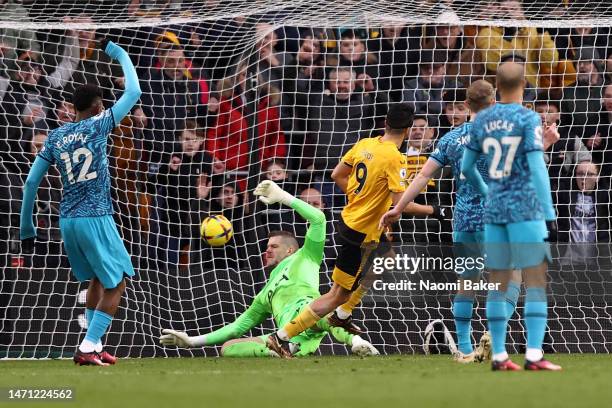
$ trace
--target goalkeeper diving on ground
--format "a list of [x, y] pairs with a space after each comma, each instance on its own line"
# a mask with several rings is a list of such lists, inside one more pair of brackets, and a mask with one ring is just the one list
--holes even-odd
[[[319, 271], [323, 259], [326, 234], [326, 218], [323, 212], [286, 192], [272, 181], [266, 180], [258, 185], [254, 192], [265, 205], [281, 203], [292, 208], [309, 222], [304, 245], [300, 249], [294, 235], [288, 232], [278, 231], [270, 234], [266, 254], [266, 269], [271, 270], [269, 280], [246, 311], [233, 322], [213, 332], [197, 336], [189, 336], [183, 332], [167, 329], [162, 330], [160, 343], [165, 346], [175, 346], [188, 348], [217, 345], [222, 345], [221, 354], [227, 357], [278, 357], [277, 353], [266, 346], [267, 335], [256, 337], [240, 337], [272, 316], [277, 327], [282, 327], [297, 316], [301, 311], [315, 299], [320, 297], [319, 288]], [[305, 356], [315, 353], [322, 340], [328, 333], [337, 341], [351, 347], [353, 353], [362, 356], [375, 355], [379, 354], [376, 348], [358, 335], [351, 334], [341, 327], [332, 327], [326, 319], [320, 319], [316, 325], [291, 339], [291, 354], [297, 356]]]

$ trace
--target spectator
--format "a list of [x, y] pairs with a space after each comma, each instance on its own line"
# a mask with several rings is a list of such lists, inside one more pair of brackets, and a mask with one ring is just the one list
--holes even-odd
[[[539, 76], [551, 74], [558, 63], [558, 54], [555, 44], [547, 31], [541, 33], [534, 27], [485, 27], [480, 30], [476, 39], [476, 45], [486, 66], [487, 74], [494, 74], [503, 55], [510, 52], [521, 54], [526, 60], [526, 79], [533, 86], [537, 88], [540, 84]], [[517, 0], [501, 0], [499, 4], [499, 18], [511, 20], [526, 20], [521, 2]]]
[[180, 142], [180, 149], [172, 154], [168, 163], [161, 166], [157, 180], [162, 185], [166, 185], [166, 203], [167, 213], [163, 218], [168, 224], [167, 230], [162, 229], [162, 235], [168, 235], [167, 260], [170, 264], [178, 264], [180, 250], [188, 244], [191, 239], [199, 236], [199, 220], [201, 213], [208, 212], [210, 205], [210, 191], [213, 186], [213, 157], [203, 150], [204, 139], [195, 122], [189, 120], [177, 138]]
[[180, 11], [182, 0], [130, 0], [127, 11], [129, 15], [140, 18], [144, 17], [151, 18], [159, 17], [163, 15], [168, 15]]
[[374, 91], [373, 84], [371, 88], [366, 87], [368, 82], [372, 82], [372, 78], [378, 74], [376, 67], [378, 61], [375, 54], [368, 52], [366, 47], [366, 43], [363, 39], [359, 37], [355, 31], [350, 29], [343, 32], [339, 43], [339, 52], [337, 55], [329, 54], [327, 60], [327, 66], [334, 67], [346, 67], [352, 70], [356, 73], [357, 82], [360, 88], [367, 91]]
[[607, 84], [611, 84], [612, 82], [612, 50], [611, 50], [608, 55], [605, 62], [605, 76], [604, 83]]
[[366, 42], [359, 36], [355, 30], [344, 30], [341, 35], [338, 55], [328, 54], [327, 65], [331, 67], [342, 67], [350, 69], [356, 74], [355, 87], [355, 92], [363, 92], [373, 101], [375, 110], [375, 125], [376, 129], [380, 130], [384, 129], [384, 120], [386, 116], [388, 101], [388, 92], [376, 89], [375, 79], [377, 78], [379, 65], [375, 54], [368, 52], [366, 46]]
[[591, 162], [582, 162], [576, 165], [573, 177], [561, 186], [557, 203], [558, 219], [557, 224], [558, 228], [557, 241], [573, 244], [568, 246], [561, 263], [570, 264], [584, 263], [597, 263], [597, 249], [594, 243], [610, 243], [610, 187], [608, 183], [601, 179], [599, 166]]
[[556, 46], [562, 59], [574, 60], [580, 48], [586, 47], [595, 48], [600, 56], [605, 57], [608, 55], [608, 51], [610, 36], [610, 29], [607, 27], [583, 27], [579, 27], [552, 29], [550, 31], [554, 38]]
[[[210, 89], [208, 77], [205, 75], [205, 71], [197, 66], [192, 59], [187, 58], [178, 35], [173, 31], [167, 29], [156, 35], [154, 43], [155, 44], [154, 49], [158, 55], [159, 53], [169, 48], [178, 47], [183, 49], [185, 74], [190, 77], [198, 80], [200, 89], [199, 98], [201, 104], [208, 104], [210, 99], [215, 99], [210, 94]], [[160, 68], [164, 63], [159, 56], [153, 59], [152, 64], [155, 68]], [[183, 31], [183, 27], [181, 26], [177, 28], [179, 34]], [[215, 101], [210, 101], [212, 104]]]
[[[245, 19], [240, 17], [224, 17], [217, 20], [205, 20], [197, 23], [193, 23], [183, 29], [183, 32], [188, 35], [188, 43], [187, 47], [191, 54], [194, 61], [207, 70], [211, 79], [216, 81], [227, 77], [231, 75], [232, 63], [232, 59], [235, 52], [251, 33], [251, 24], [245, 23]], [[210, 12], [214, 13], [219, 4], [204, 5], [208, 7]], [[200, 3], [194, 3], [200, 7]]]
[[297, 55], [297, 74], [293, 75], [297, 82], [295, 88], [299, 93], [309, 93], [323, 90], [323, 84], [324, 74], [323, 70], [324, 62], [320, 41], [312, 31], [306, 31], [303, 35]]
[[246, 196], [240, 189], [239, 184], [235, 178], [227, 178], [221, 187], [214, 189], [211, 210], [212, 213], [221, 213], [233, 224], [234, 236], [232, 240], [223, 247], [215, 250], [223, 255], [215, 255], [215, 269], [221, 269], [229, 268], [237, 271], [239, 264], [239, 259], [245, 259], [245, 243], [243, 234], [244, 228], [245, 200]]
[[325, 204], [322, 198], [321, 192], [315, 188], [310, 187], [305, 189], [300, 193], [299, 198], [309, 204], [318, 209], [323, 211], [325, 208]]
[[443, 96], [443, 114], [441, 120], [439, 131], [439, 138], [443, 137], [450, 130], [461, 125], [469, 120], [469, 115], [470, 113], [465, 103], [466, 99], [466, 94], [465, 89], [461, 88], [462, 89], [451, 89], [445, 92]]
[[[281, 128], [279, 105], [280, 101], [280, 92], [268, 83], [258, 78], [259, 87], [257, 91], [257, 126], [259, 158], [261, 160], [285, 159], [287, 152], [287, 148], [284, 134]], [[252, 96], [247, 94], [247, 86], [246, 82], [247, 74], [247, 68], [245, 64], [240, 64], [235, 75], [219, 83], [218, 91], [223, 100], [231, 101], [231, 106], [239, 112], [243, 117], [247, 116], [247, 104]], [[247, 127], [255, 125], [251, 123], [247, 123]], [[227, 105], [222, 108], [227, 109]]]
[[603, 174], [607, 175], [612, 174], [612, 152], [610, 149], [612, 145], [610, 142], [612, 135], [612, 84], [607, 84], [604, 89], [601, 107], [602, 108], [599, 117], [599, 127], [598, 132], [595, 138], [589, 141], [591, 146], [593, 146], [593, 160], [597, 163], [601, 163]]
[[424, 50], [419, 61], [419, 74], [417, 78], [406, 82], [403, 97], [404, 101], [413, 103], [417, 114], [436, 115], [436, 120], [442, 112], [442, 95], [445, 90], [458, 88], [458, 83], [453, 79], [446, 75], [446, 53], [439, 50]]
[[266, 169], [266, 178], [270, 180], [274, 181], [280, 185], [282, 185], [287, 178], [286, 166], [282, 162], [278, 161], [273, 161], [269, 163]]
[[[369, 95], [356, 92], [356, 73], [350, 69], [341, 67], [333, 70], [329, 74], [327, 88], [322, 96], [312, 95], [309, 105], [308, 138], [307, 143], [314, 147], [314, 168], [324, 174], [317, 180], [324, 181], [323, 192], [327, 200], [331, 200], [333, 194], [343, 200], [344, 194], [335, 190], [334, 184], [330, 178], [330, 172], [336, 165], [344, 153], [358, 141], [362, 136], [370, 134], [374, 128], [374, 113], [373, 101]], [[326, 205], [331, 206], [331, 201], [328, 201]]]
[[[100, 38], [96, 38], [96, 30], [80, 29], [76, 31], [78, 38], [78, 43], [77, 64], [70, 78], [70, 82], [66, 88], [66, 92], [71, 95], [73, 94], [75, 89], [84, 84], [93, 84], [98, 85], [103, 94], [103, 99], [107, 102], [111, 102], [115, 100], [117, 95], [113, 92], [115, 88], [123, 89], [123, 81], [122, 72], [119, 65], [113, 62], [109, 56], [97, 45]], [[70, 21], [71, 23], [92, 24], [94, 20], [89, 16], [83, 15]], [[55, 53], [54, 47], [48, 47], [46, 52]]]
[[[247, 129], [248, 125], [240, 111], [232, 105], [233, 91], [233, 84], [230, 79], [226, 79], [218, 83], [218, 90], [220, 97], [219, 106], [216, 115], [213, 116], [214, 121], [214, 125], [207, 130], [206, 141], [206, 150], [210, 152], [219, 160], [225, 164], [227, 170], [248, 171], [247, 167], [249, 162], [249, 149]], [[244, 187], [246, 185], [243, 179], [240, 184]]]
[[[551, 180], [551, 190], [555, 195], [558, 190], [563, 178], [568, 177], [576, 163], [584, 161], [591, 161], [591, 154], [579, 138], [570, 135], [567, 131], [566, 127], [559, 128], [560, 139], [549, 148], [545, 154], [545, 159], [548, 164], [548, 169]], [[555, 124], [559, 127], [560, 118], [560, 107], [558, 101], [548, 100], [543, 94], [535, 103], [535, 111], [540, 115], [544, 128]]]
[[[432, 26], [423, 38], [422, 44], [424, 49], [439, 49], [447, 52], [447, 61], [449, 62], [458, 60], [460, 52], [463, 48], [462, 28], [459, 24], [459, 20], [457, 16], [451, 9], [442, 13], [438, 18], [439, 23]], [[456, 24], [449, 24], [456, 21]]]
[[271, 180], [275, 182], [281, 186], [285, 185], [289, 179], [288, 172], [287, 174], [286, 166], [284, 162], [279, 160], [273, 160], [264, 165], [265, 173], [265, 179]]
[[[420, 171], [434, 149], [435, 130], [430, 124], [427, 116], [418, 113], [413, 120], [413, 124], [409, 132], [407, 140], [407, 169], [406, 182], [409, 183]], [[417, 217], [409, 218], [405, 217], [400, 223], [402, 231], [409, 231], [403, 239], [404, 241], [411, 240], [418, 242], [451, 242], [452, 225], [450, 221], [441, 222], [423, 217]], [[418, 196], [415, 202], [426, 205], [452, 206], [451, 193], [453, 191], [451, 170], [447, 167], [440, 169], [440, 174], [429, 182], [426, 191]]]
[[402, 97], [403, 82], [408, 73], [408, 58], [409, 50], [418, 48], [418, 39], [408, 35], [408, 29], [405, 23], [399, 22], [392, 22], [382, 27], [377, 34], [376, 38], [370, 39], [368, 46], [376, 56], [379, 62], [375, 67], [377, 71], [372, 77], [376, 79], [376, 86], [378, 91], [389, 93], [389, 99], [396, 101], [400, 101]]
[[15, 64], [15, 70], [12, 74], [10, 83], [0, 108], [0, 130], [1, 155], [6, 158], [7, 166], [16, 161], [24, 161], [23, 153], [28, 151], [26, 146], [32, 139], [34, 127], [47, 128], [46, 120], [50, 109], [50, 92], [60, 92], [72, 74], [78, 60], [78, 49], [75, 35], [69, 32], [66, 41], [65, 51], [62, 60], [56, 69], [49, 75], [43, 75], [41, 67], [32, 57], [32, 53], [27, 51], [21, 54]]
[[67, 123], [73, 122], [75, 118], [75, 113], [74, 109], [73, 104], [66, 99], [65, 93], [62, 93], [59, 98], [54, 100], [54, 108], [53, 113], [48, 121], [50, 125], [50, 128], [54, 129], [59, 127]]
[[[212, 212], [221, 213], [230, 220], [237, 220], [242, 218], [244, 201], [244, 196], [234, 178], [227, 178], [221, 187], [214, 189], [217, 191], [213, 195], [213, 199], [211, 209]], [[236, 233], [237, 228], [233, 227]]]
[[284, 91], [284, 81], [287, 76], [285, 71], [286, 67], [296, 65], [291, 54], [277, 51], [278, 37], [272, 25], [267, 23], [258, 23], [255, 27], [255, 34], [258, 41], [256, 45], [257, 51], [255, 55], [257, 66], [257, 76], [261, 82], [259, 84], [267, 84], [280, 93]]
[[[433, 144], [435, 137], [435, 127], [430, 126], [428, 116], [422, 114], [418, 114], [414, 116], [412, 128], [411, 126], [409, 133], [409, 136], [407, 140], [408, 145], [407, 154], [408, 157], [414, 156], [418, 156], [424, 153], [430, 153], [433, 149]], [[418, 171], [411, 175], [413, 175], [417, 175]], [[410, 170], [409, 172], [408, 171], [410, 177]]]
[[[306, 123], [309, 97], [313, 94], [319, 94], [323, 92], [324, 86], [324, 61], [321, 42], [312, 30], [304, 31], [297, 55], [296, 64], [292, 73], [288, 73], [289, 77], [293, 79], [293, 85], [288, 85], [287, 90], [283, 95], [283, 101], [284, 109], [290, 109], [289, 116], [293, 118], [282, 126], [286, 129], [297, 129], [302, 130], [306, 129]], [[289, 156], [303, 156], [302, 152], [299, 148], [304, 146], [304, 139], [295, 135], [291, 135], [290, 146], [297, 150]]]
[[473, 43], [470, 45], [463, 33], [463, 28], [460, 24], [459, 18], [453, 10], [447, 9], [440, 14], [435, 25], [427, 27], [421, 42], [421, 50], [433, 49], [443, 51], [446, 58], [446, 74], [460, 82], [465, 83], [469, 83], [475, 79], [475, 76], [479, 76], [483, 71], [478, 69], [479, 67], [475, 66], [476, 58]]
[[[4, 28], [0, 30], [0, 49], [2, 49], [2, 56], [6, 61], [18, 59], [18, 50], [29, 50], [36, 54], [40, 53], [41, 49], [40, 44], [36, 36], [36, 31], [8, 28]], [[5, 0], [0, 3], [0, 21], [16, 22], [15, 21], [24, 23], [32, 21], [21, 1], [13, 0]]]
[[149, 143], [153, 145], [147, 149], [159, 153], [150, 159], [154, 164], [152, 172], [156, 170], [155, 163], [167, 162], [175, 144], [175, 136], [180, 133], [183, 120], [195, 120], [203, 127], [207, 126], [211, 120], [209, 113], [218, 112], [218, 102], [209, 96], [207, 83], [196, 76], [187, 67], [183, 48], [172, 43], [162, 43], [157, 50], [158, 64], [148, 70], [141, 82], [143, 89], [141, 100], [144, 113], [150, 120], [150, 126], [152, 134], [148, 135]]
[[[281, 112], [279, 108], [280, 98], [280, 94], [271, 84], [263, 84], [260, 91], [257, 106], [257, 128], [259, 160], [270, 159], [285, 159], [287, 155], [287, 147], [284, 133], [281, 127]], [[242, 86], [245, 86], [243, 81]]]
[[371, 97], [355, 92], [356, 86], [356, 73], [348, 68], [337, 68], [330, 72], [326, 89], [321, 99], [318, 95], [312, 95], [309, 105], [309, 114], [308, 133], [315, 138], [312, 142], [316, 146], [314, 155], [317, 169], [332, 169], [345, 151], [360, 139], [360, 137], [372, 131], [374, 124], [374, 111]]
[[570, 135], [581, 138], [587, 147], [592, 150], [596, 150], [602, 143], [601, 139], [597, 134], [597, 126], [600, 117], [603, 80], [602, 76], [603, 64], [594, 48], [582, 48], [577, 56], [577, 72], [575, 85], [564, 88], [561, 109], [561, 124], [568, 127]]
[[[258, 200], [256, 203], [256, 207], [255, 211], [257, 215], [258, 225], [264, 227], [266, 235], [269, 231], [279, 230], [294, 231], [294, 225], [300, 217], [296, 217], [293, 211], [288, 210], [280, 204], [265, 205]], [[266, 165], [264, 174], [266, 178], [275, 182], [286, 191], [292, 194], [295, 194], [295, 186], [289, 179], [284, 161], [278, 160], [272, 160]]]
[[286, 191], [290, 192], [291, 194], [295, 194], [296, 188], [295, 181], [289, 174], [287, 168], [286, 162], [281, 159], [272, 159], [267, 162], [265, 166], [265, 175], [267, 179], [274, 181], [279, 185]]
[[[208, 129], [207, 136], [206, 149], [211, 152], [221, 161], [225, 164], [228, 170], [248, 171], [251, 146], [248, 141], [248, 131], [249, 125], [241, 112], [246, 101], [245, 86], [246, 70], [241, 68], [233, 78], [228, 78], [218, 83], [218, 90], [220, 97], [219, 109], [217, 115], [213, 116], [213, 125]], [[257, 123], [259, 162], [276, 158], [282, 159], [286, 158], [287, 150], [284, 135], [280, 127], [279, 109], [273, 103], [277, 102], [274, 95], [263, 94], [257, 105]], [[239, 184], [243, 190], [246, 186], [245, 181], [242, 177]], [[261, 86], [267, 88], [267, 83]]]

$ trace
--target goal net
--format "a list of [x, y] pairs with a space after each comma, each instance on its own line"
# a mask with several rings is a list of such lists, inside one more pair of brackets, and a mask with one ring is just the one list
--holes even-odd
[[[264, 254], [270, 230], [288, 230], [302, 243], [307, 224], [291, 210], [259, 204], [251, 193], [260, 180], [270, 179], [327, 213], [328, 237], [320, 278], [322, 294], [328, 290], [335, 253], [334, 226], [346, 199], [330, 178], [331, 170], [358, 139], [382, 134], [388, 104], [404, 100], [413, 104], [418, 114], [402, 151], [408, 157], [408, 179], [416, 175], [445, 133], [469, 119], [464, 104], [466, 86], [478, 79], [492, 79], [499, 62], [513, 60], [524, 64], [528, 81], [524, 103], [539, 112], [548, 126], [557, 122], [562, 137], [546, 154], [558, 219], [551, 279], [547, 352], [609, 352], [612, 347], [612, 279], [609, 254], [612, 97], [611, 6], [607, 1], [341, 1], [101, 0], [93, 2], [9, 1], [0, 3], [0, 266], [0, 357], [69, 357], [85, 332], [85, 285], [73, 279], [58, 230], [61, 183], [56, 169], [52, 168], [40, 187], [35, 208], [38, 237], [33, 254], [22, 251], [19, 240], [19, 216], [24, 182], [34, 157], [50, 131], [74, 119], [71, 94], [81, 83], [99, 84], [107, 109], [120, 97], [124, 84], [120, 67], [97, 49], [98, 40], [108, 37], [126, 49], [136, 67], [143, 92], [140, 102], [109, 137], [109, 151], [115, 219], [136, 270], [105, 341], [119, 356], [217, 355], [218, 348], [188, 351], [160, 347], [157, 341], [162, 327], [202, 334], [231, 322], [246, 309], [267, 279]], [[422, 353], [425, 327], [439, 318], [452, 330], [451, 292], [372, 292], [354, 314], [372, 342], [384, 353]], [[387, 236], [403, 250], [430, 250], [451, 241], [452, 222], [405, 216]], [[212, 248], [200, 239], [200, 222], [210, 214], [224, 214], [233, 224], [235, 237], [224, 247]], [[449, 207], [455, 202], [451, 170], [445, 167], [418, 199], [419, 203]], [[521, 297], [508, 340], [516, 350], [524, 346]], [[474, 340], [485, 330], [483, 294], [475, 311]], [[344, 354], [347, 350], [326, 340], [320, 352]], [[270, 319], [250, 333], [256, 335], [272, 331]], [[439, 274], [439, 281], [454, 281], [454, 274]]]

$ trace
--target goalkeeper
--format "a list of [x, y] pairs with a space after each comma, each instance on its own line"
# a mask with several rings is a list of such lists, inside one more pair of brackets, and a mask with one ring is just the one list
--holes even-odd
[[[326, 234], [326, 219], [324, 213], [283, 190], [272, 181], [266, 180], [258, 185], [254, 192], [266, 206], [279, 202], [292, 208], [310, 222], [304, 245], [301, 249], [292, 234], [287, 232], [270, 233], [266, 254], [266, 269], [272, 269], [268, 282], [258, 294], [249, 308], [232, 323], [208, 334], [190, 337], [186, 333], [167, 329], [162, 330], [160, 343], [165, 346], [198, 347], [222, 344], [221, 355], [231, 357], [255, 357], [278, 356], [266, 346], [267, 335], [256, 337], [241, 338], [246, 332], [259, 325], [272, 314], [277, 327], [282, 327], [297, 316], [303, 308], [319, 297], [319, 271], [323, 257]], [[303, 356], [316, 352], [325, 334], [330, 333], [335, 340], [350, 346], [353, 353], [360, 355], [375, 355], [379, 352], [368, 342], [357, 335], [352, 335], [342, 328], [330, 326], [326, 319], [321, 319], [314, 327], [292, 338], [291, 343], [292, 355]]]

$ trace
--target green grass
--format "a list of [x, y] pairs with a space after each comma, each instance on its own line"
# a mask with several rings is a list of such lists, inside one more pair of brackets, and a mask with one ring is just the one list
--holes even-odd
[[[75, 401], [68, 403], [50, 403], [0, 402], [1, 406], [27, 407], [141, 407], [201, 408], [234, 407], [351, 407], [450, 407], [454, 408], [553, 407], [608, 407], [612, 398], [611, 376], [612, 358], [608, 355], [555, 355], [550, 359], [564, 366], [564, 372], [491, 372], [488, 364], [459, 365], [449, 360], [449, 356], [392, 356], [363, 359], [348, 357], [316, 357], [292, 360], [199, 358], [181, 359], [140, 359], [122, 360], [114, 367], [75, 367], [71, 361], [0, 361], [0, 387], [72, 387], [75, 391]], [[523, 362], [517, 355], [515, 362]]]

